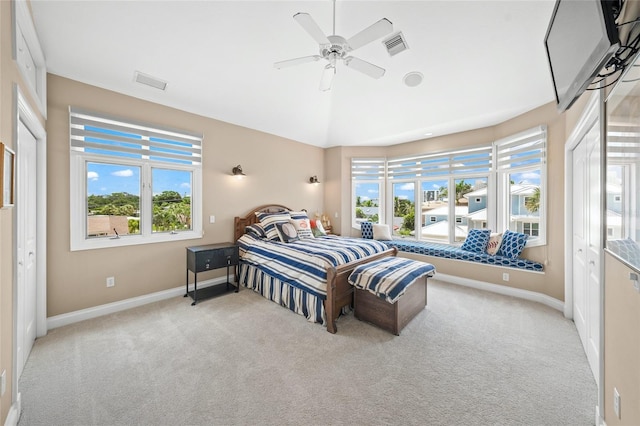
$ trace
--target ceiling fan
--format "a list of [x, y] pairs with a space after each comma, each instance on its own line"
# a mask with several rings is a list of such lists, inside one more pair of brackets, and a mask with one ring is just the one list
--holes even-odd
[[384, 18], [376, 22], [348, 39], [335, 34], [335, 0], [333, 0], [333, 35], [326, 36], [311, 16], [306, 13], [297, 13], [293, 17], [313, 39], [319, 43], [319, 55], [314, 55], [291, 59], [274, 63], [274, 67], [279, 69], [304, 63], [317, 61], [324, 58], [328, 63], [324, 69], [320, 84], [320, 90], [325, 91], [330, 90], [333, 78], [336, 72], [336, 64], [339, 60], [343, 61], [345, 66], [349, 67], [376, 79], [380, 78], [385, 74], [385, 69], [355, 57], [347, 55], [352, 51], [380, 38], [393, 31], [393, 25], [388, 19]]

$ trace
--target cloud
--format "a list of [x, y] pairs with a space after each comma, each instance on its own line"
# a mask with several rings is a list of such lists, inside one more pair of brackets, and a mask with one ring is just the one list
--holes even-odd
[[133, 175], [133, 171], [130, 169], [124, 169], [126, 170], [121, 170], [111, 173], [111, 175], [121, 177], [130, 177]]
[[399, 199], [404, 200], [408, 200], [408, 196], [404, 195], [400, 195], [396, 197]]
[[87, 178], [92, 181], [96, 181], [99, 179], [99, 175], [98, 173], [93, 171], [89, 171], [88, 173], [87, 171]]
[[373, 194], [378, 195], [378, 190], [376, 189], [370, 189], [366, 192]]
[[370, 198], [366, 196], [360, 196], [361, 201], [366, 201], [370, 200]]
[[402, 190], [409, 191], [413, 191], [414, 189], [414, 184], [411, 182], [407, 182], [409, 183], [402, 184], [399, 189]]
[[179, 187], [184, 188], [191, 188], [191, 184], [189, 182], [185, 182], [179, 185], [181, 186]]
[[530, 183], [530, 181], [537, 182], [539, 182], [540, 178], [540, 174], [537, 172], [526, 172], [521, 174], [520, 173], [520, 177], [521, 183]]

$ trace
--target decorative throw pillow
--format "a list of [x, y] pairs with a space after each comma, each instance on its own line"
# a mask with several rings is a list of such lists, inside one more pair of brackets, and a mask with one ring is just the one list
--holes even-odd
[[507, 229], [503, 234], [501, 243], [497, 253], [498, 256], [502, 256], [514, 259], [518, 258], [524, 247], [525, 246], [528, 235], [511, 231]]
[[502, 233], [491, 233], [490, 236], [489, 240], [487, 244], [487, 254], [491, 255], [495, 255], [497, 252], [500, 246], [502, 239]]
[[290, 214], [287, 210], [286, 212], [277, 212], [273, 213], [261, 212], [256, 212], [256, 215], [258, 218], [265, 231], [267, 238], [271, 240], [278, 240], [279, 236], [275, 226], [276, 223], [281, 222], [289, 223], [290, 218]]
[[249, 225], [245, 227], [245, 233], [254, 236], [258, 238], [266, 238], [266, 233], [264, 229], [261, 224], [257, 223], [255, 224]]
[[291, 222], [294, 226], [300, 239], [309, 238], [314, 238], [313, 232], [311, 228], [310, 220], [307, 218], [294, 218], [294, 215], [292, 214]]
[[467, 251], [479, 253], [484, 253], [486, 249], [491, 233], [489, 229], [470, 229], [467, 236], [461, 248], [461, 249]]
[[373, 223], [368, 221], [361, 223], [361, 227], [362, 237], [364, 239], [373, 239]]
[[311, 227], [314, 237], [324, 236], [327, 235], [325, 230], [324, 229], [320, 220], [310, 220]]
[[275, 227], [279, 236], [281, 242], [285, 243], [289, 243], [294, 241], [298, 241], [299, 239], [297, 232], [294, 225], [289, 222], [276, 222]]
[[373, 239], [378, 240], [392, 240], [389, 226], [385, 224], [373, 224]]

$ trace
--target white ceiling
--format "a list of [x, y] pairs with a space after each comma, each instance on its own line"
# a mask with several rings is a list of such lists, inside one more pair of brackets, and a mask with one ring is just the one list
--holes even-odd
[[[319, 53], [317, 44], [292, 17], [297, 12], [308, 12], [328, 36], [332, 33], [332, 1], [83, 1], [31, 0], [34, 19], [50, 73], [165, 105], [321, 147], [363, 145], [388, 145], [425, 138], [427, 133], [437, 136], [493, 125], [554, 100], [554, 94], [543, 42], [554, 0], [519, 1], [336, 1], [336, 33], [348, 38], [384, 17], [393, 22], [394, 32], [402, 30], [410, 49], [390, 58], [381, 39], [354, 51], [351, 55], [385, 68], [387, 73], [378, 81], [347, 67], [338, 67], [331, 92], [317, 90], [325, 61], [313, 62], [279, 70], [273, 67], [273, 62]], [[169, 82], [165, 93], [134, 82], [135, 70]], [[412, 89], [402, 83], [403, 76], [410, 71], [419, 71], [426, 77], [421, 85]]]

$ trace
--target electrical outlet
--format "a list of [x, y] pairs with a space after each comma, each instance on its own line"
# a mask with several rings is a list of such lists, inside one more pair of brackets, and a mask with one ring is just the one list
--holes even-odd
[[503, 273], [503, 276], [502, 277], [503, 281], [507, 281], [508, 283], [509, 279], [509, 273]]
[[614, 397], [613, 399], [614, 411], [618, 419], [622, 418], [621, 417], [621, 409], [620, 411], [621, 406], [621, 402], [620, 395], [616, 388], [614, 386]]
[[0, 380], [1, 384], [0, 385], [0, 396], [2, 396], [5, 394], [6, 390], [6, 370], [3, 370], [0, 376]]
[[114, 287], [115, 285], [115, 277], [107, 277], [106, 280], [106, 286], [109, 287]]

